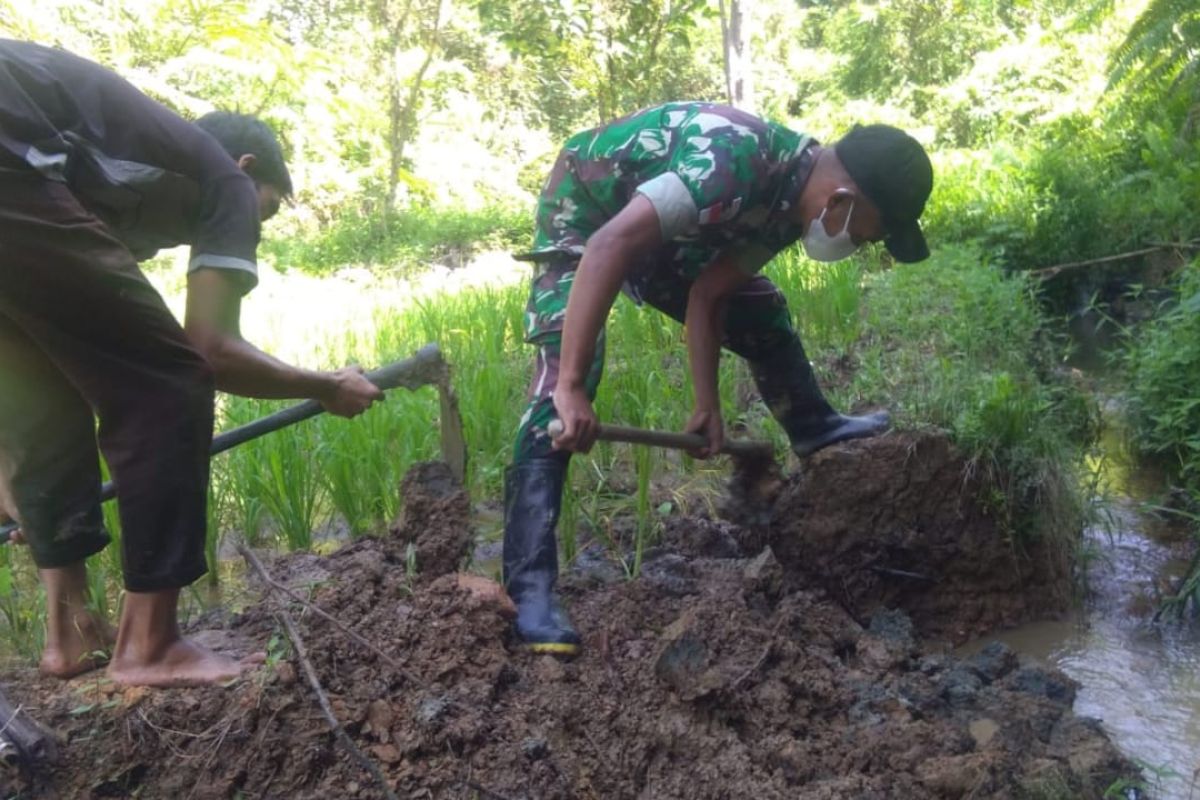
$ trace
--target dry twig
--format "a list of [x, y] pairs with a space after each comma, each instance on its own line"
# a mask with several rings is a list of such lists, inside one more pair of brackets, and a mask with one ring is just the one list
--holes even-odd
[[[277, 615], [291, 642], [306, 678], [316, 697], [319, 707], [330, 726], [337, 740], [343, 747], [376, 781], [388, 800], [398, 800], [381, 769], [359, 749], [340, 724], [335, 715], [308, 656], [308, 651], [291, 615], [283, 604], [279, 604]], [[244, 544], [239, 542], [237, 548], [247, 562], [271, 588], [282, 592], [332, 622], [341, 630], [381, 655], [390, 663], [394, 662], [332, 617], [296, 596], [290, 590], [274, 581], [259, 560]]]
[[1091, 266], [1135, 258], [1163, 250], [1169, 250], [1200, 249], [1200, 242], [1196, 241], [1185, 242], [1155, 243], [1148, 247], [1112, 255], [1080, 261], [1065, 263], [1033, 270], [1029, 270], [1026, 274], [1043, 279], [1051, 278], [1063, 271], [1086, 266]]
[[328, 622], [349, 638], [370, 651], [394, 669], [404, 678], [420, 687], [422, 683], [408, 672], [398, 661], [381, 650], [335, 617], [314, 604], [301, 597], [288, 587], [275, 581], [258, 558], [244, 543], [238, 542], [236, 546], [238, 551], [268, 587], [283, 594], [306, 609]]
[[360, 750], [338, 722], [327, 697], [317, 677], [307, 653], [307, 649], [289, 613], [281, 607], [277, 615], [282, 623], [293, 646], [308, 681], [316, 697], [321, 710], [332, 729], [336, 739], [359, 764], [373, 776], [388, 800], [398, 800], [380, 768]]

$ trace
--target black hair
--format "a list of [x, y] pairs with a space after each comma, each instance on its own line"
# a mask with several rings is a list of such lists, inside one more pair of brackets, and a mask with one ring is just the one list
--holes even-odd
[[255, 155], [255, 164], [247, 172], [257, 181], [275, 186], [286, 196], [291, 196], [293, 188], [279, 139], [270, 127], [259, 119], [251, 115], [226, 111], [213, 111], [199, 118], [195, 124], [215, 138], [229, 154], [235, 160], [246, 154]]

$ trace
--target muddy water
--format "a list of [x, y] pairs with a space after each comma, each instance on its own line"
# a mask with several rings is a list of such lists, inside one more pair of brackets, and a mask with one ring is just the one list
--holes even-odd
[[1200, 619], [1180, 625], [1152, 621], [1162, 595], [1176, 585], [1187, 566], [1188, 534], [1183, 526], [1163, 521], [1143, 508], [1162, 484], [1152, 473], [1113, 461], [1104, 468], [1108, 499], [1101, 522], [1086, 530], [1087, 589], [1085, 602], [1070, 620], [1030, 624], [997, 636], [1027, 658], [1053, 664], [1080, 683], [1074, 711], [1100, 719], [1114, 741], [1126, 754], [1145, 764], [1145, 779], [1155, 798], [1200, 800]]

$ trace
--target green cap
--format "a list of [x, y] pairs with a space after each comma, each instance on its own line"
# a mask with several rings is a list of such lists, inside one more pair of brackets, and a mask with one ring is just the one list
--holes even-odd
[[917, 262], [929, 257], [929, 250], [918, 222], [932, 189], [933, 175], [931, 163], [923, 147], [909, 135], [892, 126], [877, 124], [863, 126], [857, 125], [833, 146], [843, 166], [858, 186], [880, 211], [886, 235], [884, 243], [890, 253], [900, 262]]

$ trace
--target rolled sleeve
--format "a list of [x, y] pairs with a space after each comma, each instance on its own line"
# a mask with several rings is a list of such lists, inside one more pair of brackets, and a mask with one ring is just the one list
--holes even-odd
[[243, 279], [244, 291], [248, 291], [258, 284], [256, 255], [260, 232], [257, 192], [252, 180], [239, 170], [213, 182], [211, 195], [204, 200], [188, 269], [189, 273], [199, 269], [208, 268], [237, 271]]
[[698, 224], [699, 214], [695, 201], [681, 178], [675, 172], [666, 172], [641, 184], [636, 190], [650, 201], [658, 216], [663, 242], [670, 241], [694, 228]]
[[189, 273], [202, 269], [208, 268], [232, 271], [238, 274], [244, 285], [244, 291], [248, 291], [256, 286], [258, 282], [257, 263], [253, 261], [230, 256], [226, 256], [210, 253], [201, 253], [193, 252], [189, 262], [188, 269]]

